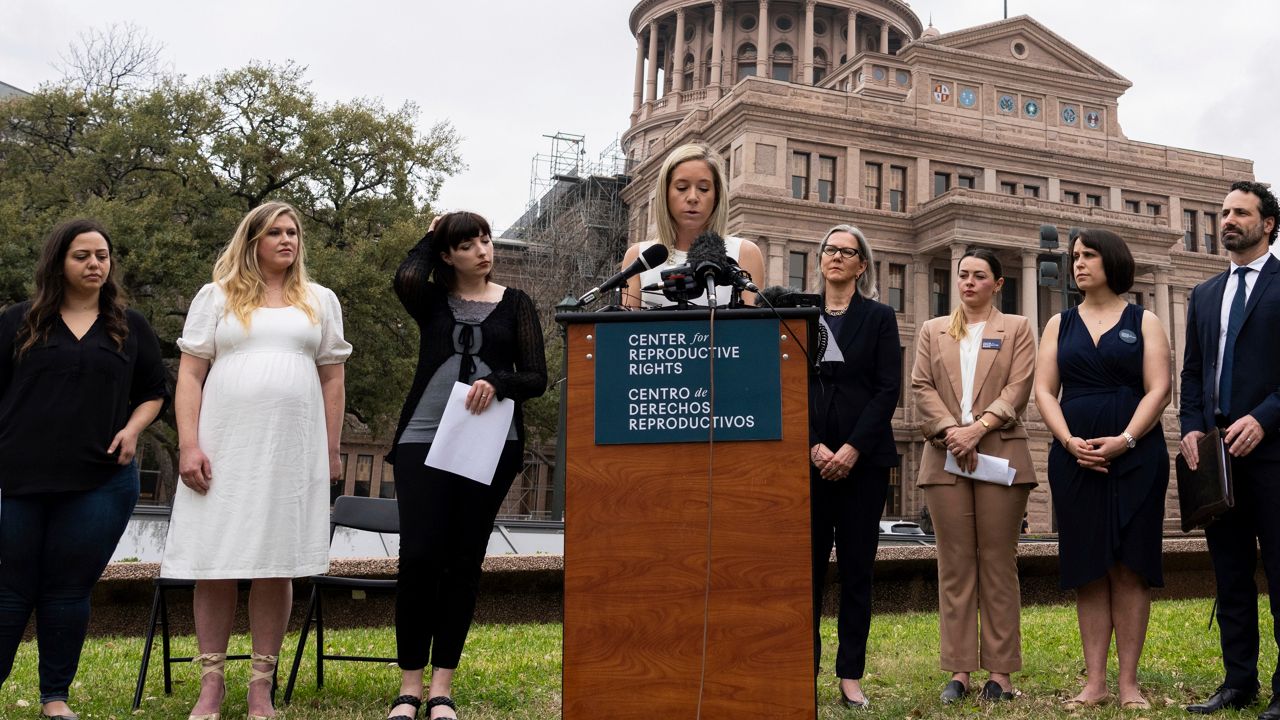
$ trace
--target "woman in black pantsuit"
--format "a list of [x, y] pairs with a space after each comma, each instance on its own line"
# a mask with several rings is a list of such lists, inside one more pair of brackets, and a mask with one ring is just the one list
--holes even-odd
[[825, 580], [833, 539], [836, 547], [841, 589], [836, 667], [844, 705], [863, 708], [868, 702], [861, 687], [870, 620], [872, 571], [890, 470], [899, 463], [890, 423], [899, 397], [901, 381], [900, 339], [893, 308], [878, 302], [870, 246], [860, 230], [843, 224], [829, 230], [819, 249], [823, 303], [822, 321], [829, 337], [826, 351], [810, 381], [811, 467], [811, 499], [813, 563], [815, 663], [817, 673], [821, 651], [818, 631]]
[[[439, 217], [401, 265], [394, 281], [398, 296], [420, 328], [419, 363], [401, 418], [392, 451], [401, 524], [401, 540], [396, 612], [398, 660], [402, 673], [400, 696], [393, 701], [390, 718], [413, 720], [422, 702], [425, 666], [432, 664], [426, 715], [434, 720], [457, 717], [450, 690], [474, 612], [482, 563], [496, 514], [523, 461], [524, 430], [520, 403], [543, 393], [547, 383], [542, 332], [534, 304], [524, 292], [492, 283], [493, 246], [487, 221], [472, 212], [454, 212]], [[516, 400], [515, 413], [491, 483], [485, 484], [423, 465], [455, 381], [471, 384], [465, 400], [466, 410], [480, 415], [501, 399]]]

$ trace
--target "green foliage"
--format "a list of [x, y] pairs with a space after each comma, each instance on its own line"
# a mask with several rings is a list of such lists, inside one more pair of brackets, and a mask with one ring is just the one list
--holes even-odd
[[313, 279], [335, 290], [344, 307], [347, 337], [356, 349], [348, 366], [348, 410], [377, 429], [393, 421], [412, 371], [417, 339], [391, 288], [391, 275], [409, 247], [423, 234], [442, 181], [461, 168], [455, 131], [446, 123], [420, 131], [414, 104], [388, 110], [380, 101], [357, 99], [329, 104], [315, 98], [301, 66], [253, 64], [208, 78], [163, 77], [144, 89], [78, 87], [67, 81], [0, 105], [0, 235], [0, 307], [27, 298], [38, 248], [46, 232], [60, 220], [85, 214], [102, 220], [112, 235], [123, 283], [136, 307], [153, 322], [166, 356], [173, 358], [190, 297], [210, 278], [213, 262], [245, 212], [266, 200], [289, 201], [301, 211]]

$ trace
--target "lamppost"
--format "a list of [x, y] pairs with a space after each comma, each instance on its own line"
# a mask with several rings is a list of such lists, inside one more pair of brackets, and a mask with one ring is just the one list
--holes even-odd
[[1041, 251], [1037, 258], [1039, 262], [1038, 285], [1059, 289], [1062, 296], [1062, 309], [1069, 307], [1071, 292], [1077, 288], [1069, 271], [1071, 266], [1070, 252], [1080, 228], [1071, 228], [1067, 248], [1060, 249], [1059, 236], [1056, 226], [1049, 224], [1041, 224], [1039, 234], [1039, 247]]

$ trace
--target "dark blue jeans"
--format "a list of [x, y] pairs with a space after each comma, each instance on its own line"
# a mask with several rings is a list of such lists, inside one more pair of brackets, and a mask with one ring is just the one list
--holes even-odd
[[0, 686], [9, 676], [18, 647], [33, 608], [36, 614], [36, 632], [39, 654], [40, 703], [68, 699], [68, 689], [75, 676], [89, 620], [91, 591], [114, 551], [140, 495], [137, 464], [129, 464], [105, 484], [93, 490], [0, 497]]

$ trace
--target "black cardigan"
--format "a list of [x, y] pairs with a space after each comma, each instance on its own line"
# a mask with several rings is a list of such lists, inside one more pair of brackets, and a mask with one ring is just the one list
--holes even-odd
[[[481, 379], [493, 384], [498, 399], [509, 398], [516, 401], [515, 422], [520, 442], [525, 438], [522, 409], [523, 401], [540, 396], [545, 392], [547, 384], [543, 337], [535, 306], [527, 294], [517, 289], [507, 288], [497, 306], [480, 325], [484, 341], [477, 355], [491, 370], [491, 374]], [[428, 383], [437, 370], [454, 352], [452, 333], [456, 321], [449, 306], [447, 291], [435, 282], [427, 281], [431, 270], [429, 241], [425, 239], [412, 249], [397, 271], [394, 284], [397, 295], [405, 308], [418, 324], [420, 333], [419, 356], [412, 385], [401, 413], [388, 461], [394, 464], [397, 444]]]
[[151, 399], [168, 398], [167, 373], [161, 361], [158, 340], [143, 315], [127, 309], [128, 334], [121, 349], [108, 334], [101, 315], [79, 341], [59, 318], [44, 341], [30, 348], [21, 358], [15, 358], [17, 333], [32, 303], [24, 302], [9, 308], [0, 317], [0, 487], [5, 495], [91, 490], [108, 481], [122, 469], [106, 449], [139, 405]]

